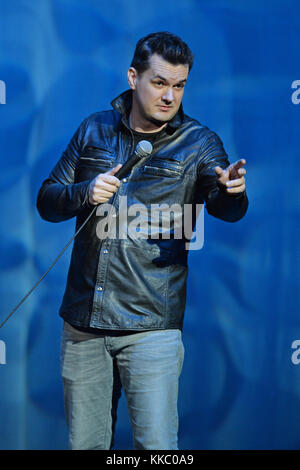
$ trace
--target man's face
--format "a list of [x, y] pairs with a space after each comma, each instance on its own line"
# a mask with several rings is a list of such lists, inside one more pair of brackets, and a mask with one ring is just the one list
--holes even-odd
[[188, 77], [189, 69], [189, 65], [174, 65], [165, 60], [157, 54], [153, 54], [149, 61], [149, 68], [141, 74], [138, 74], [134, 68], [130, 68], [128, 72], [128, 78], [130, 86], [134, 91], [133, 98], [133, 103], [135, 118], [141, 120], [141, 122], [149, 121], [157, 125], [161, 125], [171, 120], [177, 112], [180, 106], [183, 97], [184, 87]]

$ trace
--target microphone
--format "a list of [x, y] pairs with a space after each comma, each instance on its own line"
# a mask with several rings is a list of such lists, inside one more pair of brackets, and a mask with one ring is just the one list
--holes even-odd
[[[131, 171], [132, 167], [138, 162], [147, 157], [151, 154], [153, 148], [149, 141], [144, 140], [139, 142], [136, 148], [132, 157], [128, 160], [125, 163], [118, 171], [114, 176], [120, 179], [124, 177], [127, 173]], [[99, 205], [95, 205], [93, 209], [83, 223], [78, 229], [71, 239], [59, 254], [54, 261], [43, 275], [21, 300], [0, 325], [0, 329], [7, 321], [23, 303], [27, 298], [44, 278], [53, 267], [74, 239], [86, 224], [90, 218], [91, 218], [98, 206]]]
[[125, 162], [125, 163], [118, 171], [114, 176], [118, 178], [118, 179], [122, 179], [127, 173], [129, 173], [135, 164], [150, 155], [153, 149], [152, 145], [149, 141], [143, 140], [138, 143], [136, 148], [132, 157]]

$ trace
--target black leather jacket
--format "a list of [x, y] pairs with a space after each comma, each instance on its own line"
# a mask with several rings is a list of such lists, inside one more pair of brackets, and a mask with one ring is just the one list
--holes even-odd
[[[100, 216], [95, 213], [75, 239], [73, 247], [66, 288], [59, 314], [67, 321], [75, 326], [115, 330], [138, 330], [176, 328], [182, 329], [186, 295], [187, 261], [186, 239], [175, 239], [172, 223], [170, 227], [170, 237], [157, 239], [129, 237], [122, 239], [114, 238], [98, 239], [97, 225], [107, 214]], [[217, 178], [213, 168], [218, 165], [224, 168], [230, 164], [221, 141], [215, 133], [183, 113], [183, 106], [154, 143], [151, 157], [135, 167], [128, 177], [124, 179], [111, 201], [117, 215], [121, 196], [127, 196], [127, 206], [142, 204], [148, 208], [153, 204], [178, 204], [183, 208], [185, 204], [205, 204], [208, 214], [232, 223], [243, 217], [247, 210], [248, 202], [246, 192], [238, 195], [229, 195], [217, 183]], [[131, 156], [134, 149], [133, 135], [127, 121], [131, 105], [131, 91], [127, 90], [112, 102], [113, 110], [94, 113], [83, 121], [47, 179], [43, 183], [38, 194], [37, 207], [42, 219], [56, 223], [76, 216], [76, 231], [92, 210], [88, 202], [88, 185], [97, 174], [107, 171], [118, 163], [123, 163]]]

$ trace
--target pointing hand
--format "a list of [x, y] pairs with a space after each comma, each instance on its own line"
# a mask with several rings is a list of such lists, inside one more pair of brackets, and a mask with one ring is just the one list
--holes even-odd
[[226, 169], [222, 169], [220, 166], [216, 166], [214, 169], [218, 177], [218, 182], [226, 187], [226, 192], [230, 194], [236, 193], [240, 193], [244, 191], [246, 187], [244, 175], [246, 174], [246, 170], [242, 167], [246, 164], [246, 159], [241, 159], [229, 165]]

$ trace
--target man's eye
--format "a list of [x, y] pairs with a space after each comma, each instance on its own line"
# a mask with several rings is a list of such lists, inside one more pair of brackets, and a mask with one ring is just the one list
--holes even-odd
[[161, 86], [165, 84], [161, 81], [157, 82], [153, 82], [155, 83], [155, 85]]
[[184, 84], [180, 84], [176, 85], [176, 87], [180, 89], [184, 88]]

